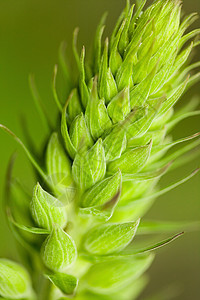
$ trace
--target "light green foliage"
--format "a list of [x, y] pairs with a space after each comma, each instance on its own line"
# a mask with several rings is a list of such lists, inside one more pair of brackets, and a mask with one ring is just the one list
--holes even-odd
[[151, 147], [152, 147], [152, 143], [151, 141], [148, 145], [140, 147], [135, 148], [127, 151], [118, 159], [112, 162], [108, 165], [108, 172], [112, 172], [110, 173], [116, 172], [117, 169], [121, 169], [122, 173], [129, 174], [133, 174], [141, 170], [142, 167], [144, 167], [150, 155]]
[[76, 117], [78, 115], [82, 112], [82, 108], [79, 97], [77, 89], [74, 89], [71, 93], [69, 99], [68, 98], [69, 102], [67, 108], [67, 114], [68, 122], [71, 123]]
[[35, 188], [33, 194], [32, 200], [30, 204], [31, 210], [32, 215], [34, 219], [38, 226], [47, 229], [52, 229], [53, 225], [57, 224], [63, 228], [65, 227], [67, 220], [67, 216], [66, 209], [61, 202], [51, 195], [42, 189], [42, 188], [38, 183]]
[[92, 139], [86, 125], [85, 119], [83, 113], [80, 113], [73, 121], [71, 126], [70, 129], [70, 136], [72, 143], [77, 150], [78, 150], [83, 147], [87, 148], [93, 145]]
[[102, 205], [109, 201], [116, 195], [120, 188], [121, 182], [121, 173], [119, 170], [117, 173], [99, 182], [93, 187], [87, 190], [87, 191], [83, 196], [81, 200], [81, 205], [84, 207], [97, 206]]
[[77, 286], [78, 282], [77, 278], [74, 277], [74, 276], [63, 273], [56, 273], [48, 275], [47, 274], [47, 278], [49, 278], [49, 280], [61, 290], [64, 294], [69, 295], [74, 294], [75, 290]]
[[4, 297], [5, 298], [14, 299], [18, 299], [30, 297], [32, 294], [31, 281], [29, 275], [25, 269], [20, 265], [19, 264], [6, 259], [1, 258], [0, 261], [0, 295]]
[[108, 106], [108, 112], [114, 124], [115, 123], [116, 123], [125, 119], [125, 118], [130, 111], [130, 105], [129, 88], [125, 88], [122, 92], [112, 99]]
[[50, 177], [51, 182], [52, 180], [52, 185], [54, 186], [55, 190], [58, 194], [63, 193], [63, 188], [65, 191], [67, 186], [68, 187], [72, 185], [71, 167], [71, 163], [66, 154], [59, 141], [57, 133], [53, 133], [49, 141], [47, 149], [46, 160], [47, 168], [47, 172]]
[[[7, 209], [10, 223], [15, 235], [28, 250], [29, 260], [34, 262], [32, 267], [33, 273], [38, 275], [38, 265], [53, 284], [53, 288], [49, 288], [47, 292], [49, 299], [68, 299], [65, 295], [78, 300], [135, 300], [147, 281], [141, 276], [151, 264], [153, 256], [147, 253], [171, 242], [182, 234], [177, 234], [160, 242], [147, 244], [142, 248], [138, 246], [137, 234], [162, 233], [181, 229], [181, 225], [151, 221], [139, 225], [139, 221], [154, 202], [156, 198], [190, 179], [196, 172], [162, 189], [156, 184], [164, 174], [190, 160], [193, 156], [189, 151], [200, 145], [199, 133], [174, 141], [170, 133], [174, 126], [187, 117], [199, 116], [200, 112], [195, 110], [198, 104], [193, 101], [189, 102], [178, 111], [174, 107], [181, 96], [200, 78], [199, 74], [195, 74], [189, 78], [189, 72], [200, 66], [199, 62], [190, 65], [190, 53], [199, 43], [196, 39], [200, 29], [184, 34], [196, 18], [194, 13], [180, 22], [181, 2], [177, 0], [157, 0], [145, 10], [146, 0], [137, 0], [135, 7], [127, 1], [127, 5], [118, 20], [110, 38], [103, 39], [105, 17], [104, 15], [97, 29], [91, 56], [87, 55], [83, 46], [80, 56], [77, 46], [77, 28], [74, 32], [73, 49], [79, 74], [72, 73], [67, 66], [63, 47], [60, 55], [62, 68], [67, 79], [66, 90], [69, 96], [65, 104], [60, 103], [56, 89], [56, 67], [52, 84], [54, 97], [61, 116], [61, 126], [53, 133], [49, 131], [47, 151], [40, 154], [46, 157], [46, 171], [42, 169], [26, 146], [8, 129], [1, 124], [0, 127], [14, 138], [23, 148], [44, 181], [44, 190], [37, 183], [31, 202], [26, 204], [26, 212], [30, 210], [38, 229], [27, 213], [26, 219], [20, 216], [21, 209], [11, 211], [20, 202], [15, 200], [15, 205]], [[4, 273], [3, 282], [13, 294], [18, 285], [14, 280], [22, 280], [14, 275], [12, 282], [8, 282]], [[2, 286], [0, 282], [0, 295], [7, 297]], [[174, 148], [180, 143], [179, 149]], [[195, 37], [195, 42], [189, 41]], [[35, 239], [29, 239], [32, 234]], [[47, 272], [46, 268], [50, 269], [51, 273]]]
[[95, 139], [99, 138], [104, 132], [105, 130], [109, 129], [112, 125], [112, 123], [107, 113], [106, 107], [103, 99], [100, 100], [98, 96], [97, 85], [97, 78], [95, 77], [94, 79], [90, 97], [87, 105], [86, 112], [86, 120], [92, 136]]
[[100, 138], [96, 143], [91, 149], [87, 151], [84, 149], [77, 154], [73, 163], [72, 170], [72, 172], [74, 180], [80, 188], [84, 190], [91, 187], [93, 185], [98, 181], [104, 178], [106, 170], [106, 165], [104, 149], [102, 144], [102, 140]]
[[149, 266], [152, 261], [153, 257], [151, 254], [150, 256], [146, 256], [132, 259], [126, 259], [122, 258], [95, 264], [88, 271], [85, 276], [85, 279], [88, 285], [89, 289], [93, 290], [93, 291], [102, 293], [103, 294], [108, 294], [119, 290], [130, 283], [134, 280], [138, 278]]
[[131, 241], [136, 233], [137, 228], [139, 224], [139, 221], [135, 222], [133, 222], [118, 224], [113, 224], [111, 223], [98, 226], [88, 232], [86, 237], [85, 239], [84, 246], [87, 251], [93, 254], [102, 255], [104, 255], [123, 250]]
[[77, 253], [76, 246], [74, 242], [70, 236], [60, 228], [59, 227], [55, 227], [54, 229], [53, 227], [51, 234], [47, 237], [42, 246], [41, 251], [42, 258], [45, 265], [50, 269], [56, 271], [63, 271], [67, 269], [76, 259]]

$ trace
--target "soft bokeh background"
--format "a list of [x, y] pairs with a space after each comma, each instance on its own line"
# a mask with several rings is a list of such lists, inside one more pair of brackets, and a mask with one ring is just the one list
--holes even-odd
[[[58, 61], [57, 53], [61, 41], [66, 40], [68, 45], [69, 56], [71, 60], [71, 39], [73, 29], [77, 26], [81, 27], [80, 36], [80, 45], [84, 44], [89, 46], [102, 13], [107, 10], [109, 14], [107, 21], [107, 34], [111, 30], [117, 17], [124, 6], [126, 0], [47, 0], [0, 0], [0, 122], [6, 125], [18, 135], [23, 138], [21, 123], [22, 116], [26, 117], [29, 128], [33, 135], [35, 143], [39, 146], [45, 133], [33, 104], [28, 85], [28, 76], [30, 72], [34, 73], [38, 87], [41, 93], [41, 97], [55, 120], [55, 112], [50, 83], [52, 76], [53, 65]], [[157, 291], [175, 284], [183, 291], [181, 295], [174, 298], [178, 300], [199, 300], [200, 262], [200, 232], [188, 233], [182, 238], [168, 246], [158, 251], [154, 263], [149, 272], [151, 276], [151, 281], [141, 299], [144, 299], [146, 295], [150, 295]], [[159, 198], [148, 214], [148, 218], [167, 220], [200, 220], [200, 175], [198, 175], [189, 182], [164, 196]], [[18, 155], [14, 172], [28, 187], [34, 184], [31, 168], [24, 154], [14, 141], [4, 133], [0, 131], [0, 199], [2, 203], [6, 169], [10, 155], [17, 149]], [[0, 213], [0, 256], [18, 259], [15, 244], [7, 225], [1, 208]], [[174, 137], [182, 137], [198, 131], [200, 127], [199, 116], [181, 123], [174, 132]], [[200, 159], [196, 160], [170, 174], [162, 183], [172, 182], [193, 170], [200, 165]], [[200, 12], [200, 0], [184, 0], [184, 9], [187, 13], [195, 11]], [[199, 86], [197, 84], [181, 101], [187, 101], [194, 95], [200, 92]], [[196, 59], [200, 56], [197, 50]], [[194, 26], [200, 25], [198, 20]]]

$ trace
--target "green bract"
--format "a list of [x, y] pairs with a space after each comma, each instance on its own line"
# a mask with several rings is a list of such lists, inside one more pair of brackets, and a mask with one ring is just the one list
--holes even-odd
[[52, 282], [54, 284], [65, 294], [68, 295], [74, 294], [75, 290], [77, 286], [78, 282], [77, 278], [74, 277], [74, 276], [63, 273], [57, 273], [49, 275], [46, 277], [49, 278]]
[[126, 286], [134, 280], [138, 278], [149, 266], [153, 258], [151, 254], [150, 256], [146, 256], [132, 259], [115, 259], [108, 262], [104, 262], [93, 265], [86, 274], [85, 277], [89, 289], [104, 294], [108, 294], [119, 290], [123, 287]]
[[60, 225], [61, 227], [65, 227], [67, 220], [66, 208], [65, 208], [61, 202], [54, 197], [48, 193], [44, 191], [38, 183], [35, 188], [34, 191], [32, 200], [30, 204], [31, 212], [34, 219], [38, 226], [47, 229], [52, 229], [53, 225], [56, 224]]
[[118, 224], [113, 224], [111, 223], [98, 226], [88, 232], [84, 242], [85, 249], [89, 252], [95, 254], [101, 255], [105, 255], [111, 253], [122, 250], [130, 243], [136, 233], [137, 228], [139, 224], [138, 220], [137, 222], [133, 222]]
[[29, 275], [25, 269], [20, 265], [9, 260], [5, 259], [0, 259], [0, 295], [4, 297], [4, 298], [15, 299], [19, 299], [24, 298], [31, 297], [32, 293], [31, 282]]
[[[29, 253], [29, 261], [34, 260], [32, 273], [38, 275], [39, 268], [53, 287], [46, 290], [48, 299], [66, 299], [67, 295], [78, 300], [134, 300], [146, 284], [146, 279], [141, 276], [151, 264], [153, 256], [147, 252], [154, 250], [170, 242], [182, 234], [179, 234], [156, 243], [146, 245], [138, 251], [138, 239], [133, 236], [143, 233], [169, 232], [181, 226], [150, 223], [139, 225], [139, 220], [152, 205], [157, 196], [161, 195], [191, 178], [196, 172], [160, 190], [157, 184], [161, 177], [167, 172], [190, 160], [194, 155], [187, 152], [200, 145], [199, 133], [174, 141], [170, 133], [174, 126], [187, 117], [200, 115], [200, 111], [195, 111], [198, 104], [193, 100], [178, 110], [173, 107], [187, 89], [200, 79], [199, 73], [189, 76], [189, 72], [200, 66], [199, 62], [189, 65], [189, 56], [193, 48], [198, 45], [199, 41], [190, 42], [200, 31], [197, 30], [184, 34], [195, 18], [193, 14], [181, 20], [181, 2], [177, 0], [157, 0], [145, 10], [146, 0], [141, 0], [131, 7], [129, 1], [119, 19], [110, 38], [103, 39], [105, 16], [101, 20], [96, 32], [92, 54], [89, 58], [83, 46], [80, 56], [77, 47], [77, 29], [74, 33], [73, 49], [78, 71], [76, 80], [67, 64], [63, 45], [60, 52], [61, 65], [66, 82], [66, 94], [61, 98], [68, 96], [66, 103], [60, 102], [56, 89], [56, 77], [57, 67], [55, 67], [52, 87], [55, 100], [59, 110], [61, 124], [53, 133], [49, 130], [47, 147], [45, 153], [41, 153], [41, 157], [45, 157], [44, 170], [26, 147], [9, 129], [2, 125], [0, 127], [14, 137], [23, 148], [40, 175], [38, 179], [44, 188], [38, 183], [35, 187], [32, 200], [26, 204], [26, 216], [20, 205], [19, 197], [24, 193], [19, 185], [13, 184], [15, 209], [8, 204], [8, 217], [15, 234]], [[30, 284], [17, 274], [3, 259], [0, 263], [0, 275], [3, 280], [0, 284], [0, 295], [15, 299], [25, 297]], [[173, 150], [177, 144], [181, 144], [180, 148]], [[8, 280], [8, 274], [13, 277], [12, 281]], [[39, 297], [40, 291], [35, 287]]]
[[44, 263], [49, 269], [57, 271], [61, 271], [65, 270], [76, 260], [77, 252], [75, 244], [71, 237], [59, 227], [54, 227], [51, 233], [46, 239], [42, 246], [41, 251], [41, 255]]

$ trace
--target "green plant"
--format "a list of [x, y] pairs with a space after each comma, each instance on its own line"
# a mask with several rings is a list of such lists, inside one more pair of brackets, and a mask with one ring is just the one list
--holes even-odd
[[[6, 212], [12, 230], [26, 251], [23, 258], [30, 267], [30, 272], [35, 292], [31, 287], [29, 276], [23, 268], [7, 260], [0, 260], [0, 296], [11, 299], [63, 299], [70, 297], [79, 300], [89, 299], [116, 300], [136, 299], [147, 281], [143, 274], [151, 264], [153, 257], [152, 251], [168, 243], [182, 234], [177, 234], [158, 243], [140, 247], [133, 236], [145, 233], [170, 232], [186, 226], [182, 224], [139, 222], [141, 218], [153, 203], [156, 197], [168, 191], [192, 177], [196, 172], [164, 189], [159, 189], [157, 183], [164, 174], [194, 157], [193, 153], [185, 154], [200, 144], [199, 134], [173, 141], [170, 132], [177, 123], [187, 117], [200, 114], [196, 109], [196, 102], [192, 101], [179, 110], [174, 111], [173, 107], [185, 91], [199, 79], [199, 73], [189, 77], [187, 73], [200, 66], [199, 62], [189, 66], [188, 60], [191, 50], [200, 43], [196, 40], [188, 45], [188, 41], [197, 35], [200, 31], [196, 30], [183, 35], [196, 16], [192, 14], [180, 23], [181, 2], [174, 0], [159, 0], [142, 12], [146, 1], [137, 1], [136, 7], [130, 7], [129, 1], [118, 21], [110, 40], [106, 39], [103, 48], [101, 43], [104, 27], [104, 16], [96, 32], [92, 57], [86, 62], [84, 46], [79, 57], [76, 44], [78, 30], [75, 30], [73, 48], [78, 70], [78, 81], [70, 72], [63, 52], [60, 53], [61, 63], [67, 82], [65, 87], [69, 97], [64, 105], [60, 100], [56, 90], [56, 79], [57, 67], [54, 71], [53, 90], [55, 101], [61, 114], [61, 127], [49, 131], [50, 136], [45, 153], [41, 153], [41, 163], [38, 163], [31, 153], [17, 137], [3, 125], [0, 127], [10, 134], [20, 143], [38, 172], [38, 180], [31, 199], [17, 181], [12, 179], [7, 195]], [[168, 154], [168, 150], [177, 145], [192, 140], [192, 142]], [[31, 86], [36, 102], [37, 94], [32, 79]], [[41, 107], [40, 110], [44, 122], [48, 123]]]

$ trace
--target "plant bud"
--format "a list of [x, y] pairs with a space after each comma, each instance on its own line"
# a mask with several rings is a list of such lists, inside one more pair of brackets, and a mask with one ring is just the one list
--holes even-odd
[[130, 257], [132, 258], [118, 258], [96, 264], [92, 266], [86, 274], [84, 278], [90, 289], [98, 293], [106, 294], [119, 291], [122, 287], [126, 286], [134, 280], [138, 278], [150, 265], [152, 261], [153, 257], [152, 255], [141, 256], [136, 258]]
[[85, 249], [89, 252], [96, 255], [105, 255], [120, 251], [124, 249], [132, 240], [136, 233], [138, 225], [139, 225], [139, 219], [137, 222], [133, 222], [125, 223], [114, 224], [110, 223], [98, 226], [90, 230], [87, 234], [84, 244]]
[[102, 60], [100, 67], [99, 74], [99, 92], [100, 98], [101, 98], [105, 99], [106, 103], [107, 104], [117, 93], [118, 92], [116, 83], [111, 71], [109, 67], [108, 66], [108, 39], [106, 39], [103, 53]]
[[133, 174], [139, 171], [144, 167], [150, 155], [151, 150], [152, 146], [152, 142], [151, 142], [145, 146], [134, 148], [130, 150], [128, 150], [119, 158], [114, 161], [109, 163], [108, 166], [108, 173], [112, 173], [117, 171], [119, 169], [121, 170], [122, 174]]
[[76, 245], [70, 236], [60, 228], [57, 226], [55, 227], [54, 227], [50, 235], [47, 237], [42, 246], [41, 251], [42, 258], [45, 265], [47, 267], [51, 270], [58, 272], [61, 271], [65, 271], [71, 264], [75, 262], [77, 255]]
[[65, 227], [67, 222], [67, 218], [66, 209], [60, 201], [42, 189], [42, 188], [38, 183], [35, 188], [33, 194], [32, 200], [30, 206], [31, 204], [31, 212], [34, 220], [37, 224], [39, 227], [44, 228], [50, 230], [52, 229], [54, 224], [58, 224], [59, 226], [63, 228]]
[[47, 278], [66, 295], [73, 295], [77, 287], [78, 283], [78, 279], [75, 277], [71, 275], [63, 273], [53, 273], [55, 274], [46, 275]]
[[119, 170], [117, 173], [112, 176], [105, 179], [104, 180], [97, 183], [84, 194], [81, 201], [81, 206], [83, 207], [87, 207], [100, 206], [110, 201], [116, 195], [120, 188], [121, 184], [121, 173]]
[[75, 118], [78, 115], [82, 112], [82, 107], [79, 98], [77, 88], [73, 89], [69, 97], [69, 102], [67, 108], [67, 114], [70, 125], [71, 123]]
[[46, 160], [48, 175], [49, 176], [55, 191], [58, 195], [62, 194], [67, 192], [67, 188], [72, 189], [73, 187], [73, 182], [71, 172], [71, 163], [67, 155], [63, 149], [58, 139], [58, 137], [57, 133], [53, 133], [48, 144], [46, 156]]
[[4, 297], [4, 298], [15, 299], [29, 298], [33, 293], [32, 291], [30, 279], [28, 272], [20, 265], [7, 259], [2, 259], [1, 257], [0, 262], [0, 295]]
[[93, 145], [93, 141], [91, 137], [88, 129], [86, 125], [85, 119], [83, 113], [81, 113], [75, 118], [71, 125], [70, 130], [69, 132], [72, 143], [76, 149], [77, 150], [81, 149], [82, 148], [87, 148], [92, 146]]
[[88, 151], [83, 151], [77, 154], [73, 163], [72, 170], [72, 175], [73, 173], [74, 180], [81, 189], [82, 190], [89, 188], [93, 185], [98, 181], [102, 180], [104, 178], [106, 170], [106, 163], [104, 150], [101, 139], [99, 139], [93, 147]]
[[114, 123], [119, 123], [117, 122], [123, 121], [130, 111], [130, 101], [129, 92], [129, 88], [125, 88], [125, 89], [113, 98], [110, 102], [107, 108], [108, 113]]
[[86, 122], [90, 131], [91, 134], [94, 140], [98, 139], [104, 132], [112, 126], [112, 123], [108, 115], [104, 101], [105, 100], [99, 100], [97, 89], [97, 79], [95, 76], [93, 83], [91, 94], [86, 110]]

